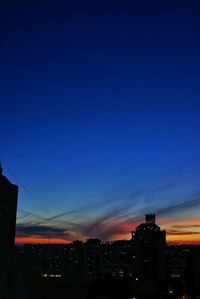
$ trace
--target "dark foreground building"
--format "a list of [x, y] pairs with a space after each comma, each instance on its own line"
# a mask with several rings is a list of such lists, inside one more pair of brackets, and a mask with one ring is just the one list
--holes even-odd
[[15, 239], [16, 217], [17, 208], [18, 192], [18, 187], [10, 182], [2, 173], [2, 168], [0, 164], [0, 298], [4, 299], [25, 298], [22, 289], [22, 285], [20, 281], [21, 277], [20, 273], [17, 269], [15, 258]]
[[16, 216], [17, 207], [18, 191], [18, 187], [15, 185], [10, 183], [8, 179], [2, 174], [2, 168], [0, 164], [0, 239], [1, 243], [0, 250], [0, 268], [8, 267], [13, 263], [14, 245], [15, 238]]

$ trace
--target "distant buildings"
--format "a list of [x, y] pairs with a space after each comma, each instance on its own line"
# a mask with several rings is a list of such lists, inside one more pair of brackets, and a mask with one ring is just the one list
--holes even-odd
[[[31, 283], [29, 288], [33, 288], [32, 284], [36, 278], [32, 294], [36, 290], [36, 286], [43, 285], [47, 279], [60, 280], [68, 298], [87, 299], [111, 298], [127, 299], [135, 297], [142, 298], [148, 293], [154, 298], [162, 292], [166, 290], [166, 265], [165, 261], [166, 247], [165, 231], [162, 231], [155, 223], [155, 215], [146, 215], [146, 222], [139, 225], [132, 234], [132, 239], [128, 241], [123, 240], [119, 241], [101, 243], [99, 239], [88, 239], [85, 243], [78, 241], [65, 245], [31, 245], [23, 246], [18, 248], [18, 255], [20, 263], [26, 272]], [[45, 295], [41, 286], [39, 290], [42, 299]], [[52, 283], [50, 287], [54, 287]]]
[[166, 232], [159, 227], [155, 221], [155, 215], [147, 214], [145, 222], [138, 225], [132, 233], [131, 240], [123, 240], [103, 243], [98, 239], [89, 239], [84, 243], [80, 241], [75, 241], [70, 244], [50, 245], [22, 245], [17, 247], [17, 251], [18, 261], [25, 273], [26, 282], [26, 286], [28, 290], [28, 299], [53, 299], [57, 298], [64, 299], [130, 299], [134, 298], [141, 299], [178, 299], [182, 298], [199, 299], [200, 293], [199, 283], [200, 275], [200, 246], [166, 246]]
[[199, 248], [195, 248], [194, 250], [193, 248], [192, 254], [189, 255], [188, 258], [185, 270], [185, 278], [183, 282], [184, 282], [184, 291], [192, 297], [190, 298], [200, 298], [200, 252]]

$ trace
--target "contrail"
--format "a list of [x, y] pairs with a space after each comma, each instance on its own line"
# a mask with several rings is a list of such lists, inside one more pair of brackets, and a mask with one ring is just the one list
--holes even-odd
[[185, 202], [178, 203], [174, 205], [168, 206], [157, 210], [156, 214], [159, 215], [173, 214], [177, 212], [178, 210], [178, 212], [182, 211], [187, 210], [193, 207], [198, 206], [200, 205], [200, 198], [199, 196], [196, 198], [191, 200], [183, 201]]

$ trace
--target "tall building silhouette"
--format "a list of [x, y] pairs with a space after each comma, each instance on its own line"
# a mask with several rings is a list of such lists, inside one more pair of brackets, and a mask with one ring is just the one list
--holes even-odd
[[148, 291], [146, 292], [153, 293], [158, 293], [160, 289], [162, 289], [165, 284], [166, 276], [165, 258], [166, 250], [166, 234], [165, 230], [161, 230], [159, 226], [155, 222], [155, 214], [147, 214], [145, 223], [142, 223], [136, 227], [136, 230], [132, 233], [133, 253], [134, 257], [134, 261], [133, 272], [136, 283], [136, 288], [143, 292]]
[[15, 258], [15, 240], [16, 218], [17, 209], [18, 193], [18, 187], [10, 182], [2, 173], [2, 168], [0, 164], [0, 298], [7, 299], [12, 299], [25, 298], [23, 287], [22, 278], [22, 273], [18, 269]]
[[2, 173], [2, 168], [0, 164], [0, 266], [1, 268], [9, 266], [10, 263], [13, 263], [13, 259], [14, 245], [15, 238], [16, 218], [17, 207], [18, 193], [18, 187], [10, 182]]

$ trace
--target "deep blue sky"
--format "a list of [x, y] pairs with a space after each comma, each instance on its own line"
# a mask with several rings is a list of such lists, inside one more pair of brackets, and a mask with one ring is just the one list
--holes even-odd
[[[112, 236], [107, 225], [119, 220], [128, 223], [150, 211], [174, 221], [178, 219], [184, 221], [195, 218], [199, 213], [199, 203], [180, 209], [175, 209], [169, 213], [162, 210], [174, 204], [178, 205], [193, 200], [193, 196], [199, 196], [200, 167], [199, 153], [200, 149], [200, 38], [200, 4], [196, 1], [79, 1], [9, 1], [1, 8], [1, 70], [0, 74], [1, 84], [0, 96], [1, 100], [0, 134], [1, 142], [0, 155], [6, 175], [15, 183], [20, 184], [19, 213], [19, 225], [25, 236], [24, 228], [39, 231], [38, 226], [61, 227], [65, 233], [74, 233], [69, 239], [80, 235], [87, 237], [95, 234], [103, 238]], [[92, 231], [91, 226], [99, 220], [104, 231], [100, 228]], [[55, 220], [54, 215], [67, 213]], [[72, 222], [80, 226], [70, 226]], [[26, 214], [27, 211], [35, 214]]]

